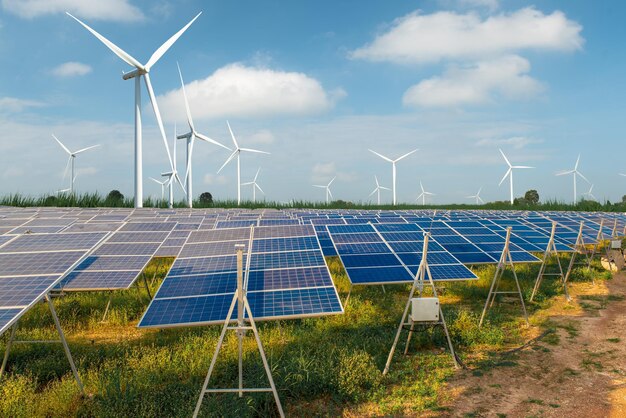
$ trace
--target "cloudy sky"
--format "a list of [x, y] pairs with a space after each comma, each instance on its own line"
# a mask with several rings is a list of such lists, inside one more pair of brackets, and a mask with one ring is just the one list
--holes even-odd
[[[498, 185], [507, 168], [497, 149], [505, 151], [512, 163], [537, 167], [515, 173], [515, 195], [534, 187], [542, 197], [572, 201], [572, 176], [555, 177], [555, 172], [572, 168], [580, 152], [580, 172], [594, 184], [593, 194], [599, 199], [618, 200], [626, 193], [626, 179], [616, 173], [626, 171], [623, 148], [626, 107], [626, 2], [464, 0], [304, 2], [254, 1], [207, 2], [196, 0], [0, 0], [0, 193], [42, 194], [68, 187], [63, 177], [67, 156], [50, 135], [54, 134], [72, 150], [102, 144], [77, 158], [77, 190], [106, 192], [115, 188], [130, 196], [133, 192], [134, 82], [122, 80], [122, 72], [132, 69], [64, 12], [69, 11], [144, 64], [156, 49], [202, 10], [202, 14], [150, 71], [170, 143], [176, 124], [180, 132], [188, 130], [176, 62], [180, 64], [196, 130], [231, 147], [228, 119], [241, 146], [266, 150], [272, 155], [242, 154], [242, 182], [250, 181], [260, 166], [259, 183], [269, 200], [323, 200], [325, 191], [311, 187], [337, 177], [332, 190], [336, 199], [367, 201], [377, 175], [382, 185], [391, 186], [391, 165], [368, 151], [368, 147], [393, 159], [418, 147], [417, 152], [398, 163], [398, 201], [411, 203], [420, 192], [419, 180], [438, 203], [464, 202], [481, 187], [484, 200], [507, 200], [508, 184]], [[236, 164], [216, 173], [230, 153], [216, 146], [198, 142], [194, 149], [194, 195], [209, 190], [217, 199], [236, 198]], [[161, 187], [147, 179], [169, 169], [168, 159], [144, 87], [144, 195], [159, 195]], [[184, 172], [184, 144], [178, 141], [178, 166]], [[579, 194], [590, 187], [581, 179]], [[252, 196], [247, 186], [243, 198]]]

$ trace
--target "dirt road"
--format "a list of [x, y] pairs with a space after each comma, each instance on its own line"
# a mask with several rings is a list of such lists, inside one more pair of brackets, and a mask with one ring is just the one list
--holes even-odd
[[[626, 276], [622, 273], [611, 280], [594, 284], [576, 284], [572, 286], [573, 302], [568, 303], [561, 299], [551, 308], [540, 313], [536, 321], [547, 319], [553, 332], [549, 332], [534, 343], [516, 352], [498, 356], [485, 366], [464, 371], [456, 376], [450, 385], [454, 399], [442, 416], [484, 417], [626, 417]], [[534, 326], [529, 332], [529, 337], [540, 335], [541, 330]]]

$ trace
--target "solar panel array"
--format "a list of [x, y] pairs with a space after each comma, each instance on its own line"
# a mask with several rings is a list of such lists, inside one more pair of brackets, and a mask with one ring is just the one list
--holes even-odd
[[[413, 282], [421, 261], [424, 238], [424, 231], [416, 224], [405, 224], [384, 223], [378, 224], [344, 225], [328, 225], [327, 229], [348, 276], [352, 284], [365, 285]], [[434, 238], [429, 241], [427, 259], [433, 280], [462, 280], [475, 279], [478, 277], [473, 273], [451, 254], [444, 249]]]
[[292, 226], [251, 227], [197, 231], [192, 232], [154, 298], [139, 323], [138, 327], [168, 327], [212, 324], [224, 321], [236, 290], [237, 266], [235, 245], [244, 244], [245, 287], [248, 300], [255, 320], [262, 320], [314, 316], [343, 313], [343, 309], [322, 254], [312, 226], [308, 225]]
[[42, 298], [86, 255], [106, 237], [107, 233], [96, 232], [94, 233], [62, 233], [40, 234], [26, 234], [18, 236], [0, 246], [0, 334], [7, 330], [21, 315]]

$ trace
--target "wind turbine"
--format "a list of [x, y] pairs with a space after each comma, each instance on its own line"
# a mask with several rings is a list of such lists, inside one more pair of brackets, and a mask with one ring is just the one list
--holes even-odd
[[482, 187], [480, 187], [478, 191], [475, 195], [467, 196], [466, 197], [466, 198], [471, 199], [475, 199], [477, 205], [480, 204], [484, 204], [484, 202], [482, 198], [480, 197], [480, 193], [482, 189]]
[[175, 129], [173, 143], [173, 159], [172, 170], [161, 174], [162, 177], [167, 177], [166, 183], [168, 186], [168, 207], [173, 209], [174, 197], [174, 190], [173, 192], [174, 184], [175, 179], [186, 194], [186, 190], [180, 180], [177, 170], [176, 165], [177, 165], [176, 158], [176, 148], [177, 143], [176, 126]]
[[330, 201], [329, 198], [333, 198], [330, 188], [331, 184], [333, 183], [336, 178], [337, 177], [333, 177], [333, 179], [326, 185], [313, 185], [313, 187], [316, 187], [325, 189], [326, 201], [327, 205]]
[[417, 149], [413, 150], [406, 154], [405, 154], [394, 160], [391, 159], [374, 151], [369, 148], [369, 151], [387, 161], [392, 163], [392, 187], [393, 201], [393, 205], [396, 205], [397, 200], [396, 199], [396, 163], [406, 157], [419, 150]]
[[596, 201], [597, 200], [595, 196], [592, 193], [592, 191], [594, 186], [595, 185], [591, 184], [590, 190], [585, 193], [583, 193], [583, 196], [587, 196], [592, 200]]
[[164, 189], [167, 184], [167, 180], [160, 181], [152, 177], [149, 177], [149, 179], [161, 185], [161, 202], [164, 198]]
[[371, 192], [369, 196], [371, 196], [375, 193], [377, 193], [377, 204], [380, 205], [380, 190], [392, 190], [388, 188], [381, 186], [378, 181], [377, 176], [375, 176], [375, 178], [376, 188]]
[[568, 170], [557, 173], [556, 172], [556, 176], [561, 176], [569, 174], [573, 174], [574, 198], [574, 203], [576, 203], [577, 199], [577, 175], [589, 183], [589, 180], [582, 174], [578, 171], [578, 167], [580, 158], [580, 154], [579, 154], [577, 159], [573, 170]]
[[242, 151], [247, 152], [266, 154], [271, 154], [268, 152], [247, 148], [240, 148], [238, 143], [235, 137], [228, 121], [227, 120], [227, 125], [235, 147], [234, 151], [220, 168], [217, 173], [219, 174], [224, 167], [232, 160], [236, 157], [237, 159], [237, 202], [239, 206], [241, 199], [241, 176], [240, 155]]
[[260, 172], [260, 167], [255, 174], [253, 181], [244, 183], [241, 186], [252, 185], [253, 195], [253, 203], [257, 202], [256, 201], [256, 190], [258, 189], [261, 193], [265, 194], [264, 192], [258, 184], [257, 181], [258, 176]]
[[427, 195], [432, 196], [436, 195], [435, 194], [430, 192], [425, 191], [421, 181], [420, 182], [421, 193], [416, 199], [417, 202], [421, 197], [422, 199], [422, 205], [425, 205], [425, 200]]
[[76, 177], [75, 172], [75, 159], [77, 155], [83, 152], [96, 147], [100, 146], [99, 144], [87, 147], [73, 152], [68, 149], [53, 133], [52, 136], [56, 141], [63, 149], [69, 156], [64, 173], [63, 177], [64, 179], [67, 174], [68, 167], [71, 162], [71, 178], [69, 191], [72, 195], [74, 192], [74, 185]]
[[[135, 67], [135, 70], [123, 74], [122, 78], [125, 80], [135, 78], [135, 208], [143, 207], [142, 133], [141, 106], [141, 77], [143, 76], [164, 145], [165, 146], [171, 169], [174, 171], [173, 164], [168, 145], [161, 117], [149, 74], [152, 67], [200, 15], [202, 12], [198, 13], [191, 21], [171, 37], [156, 50], [145, 65], [141, 63], [133, 57], [78, 19], [70, 14], [66, 12], [66, 14], [75, 20], [90, 32], [106, 46], [116, 55], [130, 66]], [[176, 180], [182, 184], [176, 173]]]
[[196, 131], [191, 114], [188, 100], [186, 95], [185, 86], [180, 68], [181, 67], [177, 63], [184, 99], [188, 125], [190, 130], [187, 134], [177, 135], [177, 139], [186, 139], [186, 170], [185, 179], [187, 198], [187, 204], [190, 209], [192, 206], [193, 195], [192, 188], [192, 157], [194, 141], [195, 138], [214, 144], [231, 151], [231, 149], [217, 141], [210, 138]]
[[513, 184], [513, 169], [529, 169], [535, 167], [525, 166], [512, 166], [508, 159], [501, 149], [499, 150], [507, 164], [509, 168], [508, 169], [499, 184], [499, 187], [503, 183], [507, 176], [509, 176], [510, 182], [510, 202], [512, 205], [514, 201]]

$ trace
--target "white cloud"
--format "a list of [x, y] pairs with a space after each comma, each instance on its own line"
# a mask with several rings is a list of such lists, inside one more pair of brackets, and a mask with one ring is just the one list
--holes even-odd
[[[300, 115], [317, 114], [328, 110], [333, 107], [335, 101], [346, 95], [344, 91], [327, 92], [318, 81], [302, 73], [278, 71], [264, 68], [250, 67], [235, 63], [221, 68], [205, 79], [189, 82], [185, 87], [194, 120], [239, 116], [244, 117], [256, 117], [280, 115]], [[171, 121], [185, 119], [182, 89], [175, 89], [158, 98], [164, 117]]]
[[251, 135], [247, 138], [247, 142], [251, 144], [272, 144], [275, 140], [274, 135], [269, 130], [263, 129]]
[[461, 7], [474, 8], [485, 8], [491, 11], [496, 11], [499, 7], [499, 0], [458, 0], [458, 2]]
[[67, 11], [80, 17], [96, 20], [116, 21], [125, 22], [139, 21], [145, 18], [144, 14], [136, 7], [130, 4], [128, 0], [16, 0], [2, 0], [2, 7], [7, 11], [23, 18], [31, 19], [51, 14], [60, 14]]
[[207, 185], [223, 185], [229, 182], [227, 177], [223, 175], [205, 174], [203, 178], [203, 183]]
[[476, 146], [483, 147], [509, 147], [517, 150], [522, 149], [529, 145], [542, 143], [543, 141], [539, 139], [522, 136], [513, 136], [515, 137], [503, 138], [485, 138], [480, 140], [475, 143]]
[[395, 20], [388, 31], [378, 36], [369, 44], [350, 52], [350, 58], [374, 61], [385, 61], [408, 64], [434, 62], [446, 59], [473, 59], [525, 50], [548, 50], [569, 51], [581, 49], [584, 41], [580, 34], [582, 26], [576, 22], [568, 19], [563, 12], [557, 10], [547, 16], [535, 8], [529, 7], [510, 13], [503, 13], [482, 19], [475, 11], [465, 14], [443, 11], [423, 16], [417, 11]]
[[92, 67], [86, 64], [78, 62], [66, 62], [56, 67], [52, 70], [52, 74], [58, 77], [63, 77], [82, 76], [87, 74], [92, 71]]
[[27, 108], [34, 107], [41, 107], [46, 105], [43, 102], [32, 100], [15, 98], [11, 97], [0, 97], [0, 113], [19, 112]]
[[422, 81], [408, 89], [403, 96], [403, 102], [405, 106], [437, 107], [483, 104], [493, 102], [499, 95], [508, 99], [523, 99], [535, 96], [544, 89], [541, 83], [529, 76], [530, 64], [526, 59], [513, 55], [480, 62], [465, 67], [452, 66], [441, 76], [437, 76]]

